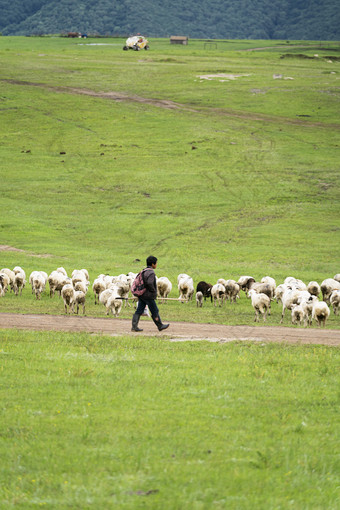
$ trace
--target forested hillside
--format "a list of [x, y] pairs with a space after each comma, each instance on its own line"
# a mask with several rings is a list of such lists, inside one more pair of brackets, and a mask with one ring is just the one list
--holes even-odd
[[144, 0], [140, 2], [129, 0], [27, 0], [0, 0], [0, 30], [3, 35], [23, 35], [58, 34], [70, 31], [76, 31], [100, 35], [126, 35], [139, 32], [148, 36], [166, 37], [170, 35], [186, 35], [190, 38], [256, 39], [287, 39], [338, 40], [340, 36], [340, 18], [337, 0], [207, 0], [201, 3], [194, 0]]

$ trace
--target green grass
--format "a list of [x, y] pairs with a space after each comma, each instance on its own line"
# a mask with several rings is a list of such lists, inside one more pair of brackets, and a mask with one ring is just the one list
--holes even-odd
[[339, 349], [327, 347], [236, 343], [218, 345], [204, 342], [177, 344], [158, 339], [112, 338], [101, 336], [2, 331], [0, 348], [1, 413], [0, 428], [1, 479], [0, 496], [2, 508], [121, 508], [208, 509], [212, 508], [251, 509], [256, 508], [335, 509], [339, 507], [338, 479], [339, 459], [337, 454], [339, 419]]

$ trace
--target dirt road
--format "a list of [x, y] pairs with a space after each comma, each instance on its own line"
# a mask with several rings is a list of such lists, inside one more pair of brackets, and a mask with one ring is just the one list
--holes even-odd
[[286, 327], [258, 326], [231, 326], [211, 324], [198, 324], [178, 322], [173, 322], [168, 329], [161, 333], [157, 332], [154, 323], [149, 319], [142, 319], [139, 324], [143, 329], [142, 333], [131, 333], [131, 321], [122, 319], [85, 317], [79, 316], [67, 316], [63, 315], [57, 316], [44, 315], [0, 313], [0, 338], [2, 328], [13, 328], [40, 331], [49, 331], [84, 332], [114, 336], [128, 335], [147, 336], [161, 336], [165, 339], [172, 341], [191, 341], [204, 340], [223, 343], [237, 340], [241, 341], [248, 340], [266, 342], [280, 342], [306, 344], [320, 344], [334, 346], [340, 346], [340, 330], [334, 330], [314, 328]]

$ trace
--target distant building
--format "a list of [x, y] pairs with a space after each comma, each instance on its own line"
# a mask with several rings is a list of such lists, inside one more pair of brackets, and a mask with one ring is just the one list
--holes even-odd
[[178, 44], [187, 45], [188, 43], [188, 39], [190, 39], [186, 36], [171, 36], [170, 39], [170, 44]]

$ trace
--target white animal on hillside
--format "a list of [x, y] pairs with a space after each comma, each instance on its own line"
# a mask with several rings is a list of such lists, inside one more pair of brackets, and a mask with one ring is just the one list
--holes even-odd
[[197, 291], [199, 292], [196, 292], [196, 303], [197, 307], [202, 307], [203, 303], [203, 299], [204, 297], [202, 292], [201, 291]]
[[55, 292], [59, 292], [59, 295], [61, 295], [61, 291], [64, 285], [68, 284], [72, 284], [72, 282], [71, 278], [67, 277], [63, 271], [61, 271], [55, 270], [57, 271], [52, 271], [52, 272], [48, 277], [48, 281], [50, 289], [50, 297], [54, 296]]
[[55, 270], [61, 273], [66, 277], [68, 276], [66, 270], [62, 267], [60, 267]]
[[310, 281], [307, 286], [307, 291], [312, 295], [314, 295], [318, 297], [321, 291], [320, 285], [315, 281]]
[[26, 282], [26, 276], [24, 270], [20, 269], [16, 271], [14, 271], [15, 273], [13, 288], [15, 295], [18, 295], [20, 291], [20, 295], [22, 295], [22, 291], [25, 286]]
[[304, 326], [311, 325], [312, 323], [312, 312], [314, 304], [314, 303], [318, 301], [318, 298], [314, 295], [310, 295], [309, 299], [303, 298], [300, 301], [300, 298], [298, 298], [299, 305], [303, 307], [304, 313]]
[[297, 325], [302, 325], [302, 323], [306, 324], [308, 319], [306, 313], [306, 311], [302, 304], [293, 304], [291, 308], [291, 314], [292, 324]]
[[170, 293], [172, 289], [172, 284], [170, 280], [166, 277], [159, 277], [161, 278], [157, 278], [157, 293], [159, 297], [161, 300], [161, 302], [166, 303], [166, 299]]
[[328, 318], [330, 314], [330, 311], [328, 306], [326, 302], [322, 301], [318, 301], [314, 303], [312, 314], [312, 318], [317, 322], [318, 326], [325, 326], [325, 323]]
[[88, 284], [87, 280], [83, 281], [78, 281], [73, 285], [75, 290], [76, 291], [80, 291], [84, 293], [86, 296], [88, 289]]
[[[4, 273], [7, 274], [7, 275], [9, 279], [9, 283], [8, 281], [7, 287], [8, 287], [9, 286], [11, 290], [13, 290], [15, 273], [11, 269], [7, 268], [3, 268], [0, 270], [0, 274]], [[7, 288], [6, 289], [7, 292]]]
[[95, 300], [95, 305], [99, 303], [99, 296], [106, 288], [106, 284], [103, 278], [99, 276], [99, 277], [95, 279], [93, 283], [92, 288], [94, 294]]
[[255, 282], [255, 278], [251, 277], [253, 276], [244, 275], [242, 277], [241, 275], [239, 279], [237, 282], [241, 289], [246, 293], [250, 289], [250, 285]]
[[251, 298], [251, 302], [255, 312], [255, 316], [254, 321], [260, 322], [259, 321], [259, 315], [260, 313], [263, 317], [263, 321], [266, 321], [266, 317], [270, 306], [270, 299], [267, 295], [262, 293], [258, 293], [254, 290], [251, 289], [248, 293], [249, 297]]
[[216, 302], [218, 302], [218, 306], [222, 306], [225, 296], [225, 286], [220, 283], [214, 284], [211, 290], [211, 294], [213, 301], [214, 306], [216, 306]]
[[107, 305], [109, 299], [112, 294], [114, 289], [110, 288], [109, 288], [100, 293], [99, 298], [99, 302], [105, 306], [106, 310], [106, 315], [108, 315], [110, 310], [108, 306]]
[[225, 292], [226, 300], [230, 299], [230, 303], [234, 302], [235, 304], [237, 299], [239, 299], [240, 295], [239, 296], [240, 291], [240, 287], [238, 283], [234, 280], [230, 279], [226, 281], [225, 288]]
[[274, 297], [277, 303], [282, 302], [282, 297], [284, 293], [288, 290], [288, 286], [285, 284], [279, 284], [276, 288], [275, 290]]
[[37, 271], [33, 271], [35, 272], [32, 272], [29, 278], [30, 283], [32, 287], [32, 293], [34, 293], [36, 297], [36, 299], [41, 299], [41, 295], [44, 290], [47, 282], [47, 274], [43, 272]]
[[330, 298], [330, 304], [333, 308], [334, 315], [338, 315], [340, 306], [340, 290], [334, 290], [331, 295]]
[[321, 290], [323, 298], [323, 302], [324, 301], [328, 304], [329, 304], [331, 295], [334, 290], [340, 290], [340, 282], [332, 278], [329, 278], [324, 280], [321, 284]]
[[283, 307], [282, 312], [281, 320], [280, 323], [282, 323], [284, 318], [285, 310], [287, 309], [291, 310], [292, 306], [297, 303], [297, 301], [300, 295], [300, 291], [296, 289], [290, 289], [288, 288], [284, 293], [281, 298]]
[[307, 287], [305, 283], [301, 280], [294, 277], [286, 277], [286, 280], [285, 278], [284, 283], [292, 289], [301, 290], [307, 290]]
[[339, 282], [340, 282], [340, 273], [339, 273], [335, 275], [333, 279]]
[[64, 303], [65, 313], [67, 314], [69, 309], [70, 313], [74, 311], [75, 293], [72, 283], [71, 283], [64, 285], [61, 290], [61, 296], [63, 299]]
[[119, 288], [117, 287], [116, 289], [112, 289], [112, 293], [111, 294], [108, 298], [106, 305], [107, 310], [110, 311], [111, 309], [112, 314], [116, 317], [118, 317], [122, 308], [123, 300], [122, 300], [120, 295], [119, 294]]
[[266, 276], [261, 279], [261, 283], [268, 283], [273, 289], [274, 294], [275, 292], [276, 287], [276, 283], [275, 279], [269, 276]]
[[[85, 315], [85, 305], [86, 297], [85, 293], [80, 290], [75, 290], [74, 296], [73, 309], [76, 313], [77, 315], [79, 311], [79, 307], [82, 306], [83, 310], [83, 315]], [[76, 310], [75, 310], [74, 309], [76, 308]]]
[[187, 275], [182, 275], [182, 277], [178, 280], [179, 300], [188, 302], [192, 299], [194, 292], [194, 288], [193, 281], [191, 277]]
[[[4, 296], [7, 291], [9, 286], [10, 286], [11, 282], [10, 278], [8, 274], [2, 270], [0, 273], [0, 281], [2, 290], [1, 291], [1, 296]], [[14, 283], [14, 280], [13, 281]]]

